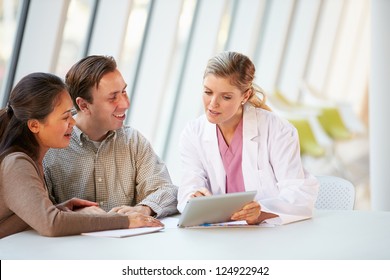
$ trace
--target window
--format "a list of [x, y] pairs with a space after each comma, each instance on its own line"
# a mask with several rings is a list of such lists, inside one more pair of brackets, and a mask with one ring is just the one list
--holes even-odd
[[56, 68], [56, 74], [61, 77], [65, 77], [65, 75], [72, 65], [84, 55], [85, 49], [85, 45], [88, 35], [90, 23], [95, 0], [72, 0], [69, 5], [62, 40], [62, 42], [59, 54], [58, 61]]
[[[0, 104], [1, 106], [2, 96], [9, 93], [4, 92], [5, 81], [10, 61], [12, 56], [12, 52], [14, 48], [14, 44], [17, 28], [21, 5], [21, 1], [17, 0], [0, 0], [0, 60]], [[4, 98], [8, 98], [5, 95]]]

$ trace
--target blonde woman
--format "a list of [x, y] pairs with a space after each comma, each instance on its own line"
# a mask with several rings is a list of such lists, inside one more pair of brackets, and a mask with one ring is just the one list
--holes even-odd
[[275, 224], [282, 224], [310, 218], [318, 191], [319, 184], [316, 178], [305, 171], [301, 163], [298, 135], [296, 130], [292, 125], [269, 110], [265, 103], [265, 97], [260, 88], [254, 84], [255, 68], [251, 60], [245, 55], [234, 52], [222, 52], [209, 60], [203, 77], [203, 102], [205, 114], [189, 123], [183, 131], [180, 142], [180, 151], [183, 174], [178, 193], [178, 209], [182, 212], [188, 200], [198, 196], [255, 190], [257, 194], [254, 201], [246, 205], [232, 216], [231, 220], [245, 220], [249, 224], [257, 224], [264, 222]]

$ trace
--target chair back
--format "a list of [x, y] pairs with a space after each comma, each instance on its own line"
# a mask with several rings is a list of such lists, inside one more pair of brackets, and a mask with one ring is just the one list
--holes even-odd
[[316, 176], [319, 181], [320, 185], [318, 196], [315, 205], [316, 210], [317, 209], [342, 210], [353, 210], [355, 199], [355, 189], [352, 183], [345, 179], [339, 177], [333, 176]]

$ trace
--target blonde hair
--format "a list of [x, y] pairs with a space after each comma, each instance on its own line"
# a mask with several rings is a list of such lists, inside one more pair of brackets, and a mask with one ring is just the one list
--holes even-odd
[[229, 78], [232, 85], [236, 86], [241, 91], [244, 93], [249, 90], [251, 90], [251, 94], [248, 101], [252, 106], [270, 111], [272, 110], [266, 105], [266, 96], [263, 90], [257, 85], [253, 81], [255, 77], [255, 67], [251, 60], [246, 56], [240, 53], [227, 51], [220, 53], [209, 60], [205, 70], [203, 78], [210, 74], [224, 78]]

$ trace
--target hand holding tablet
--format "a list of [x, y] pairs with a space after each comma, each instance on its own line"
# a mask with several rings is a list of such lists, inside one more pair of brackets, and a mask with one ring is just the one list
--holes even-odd
[[232, 193], [226, 194], [195, 197], [190, 199], [187, 203], [179, 220], [178, 226], [183, 227], [196, 226], [207, 223], [217, 223], [230, 221], [233, 214], [241, 210], [244, 206], [252, 201], [256, 195], [256, 191], [250, 191], [246, 192]]

